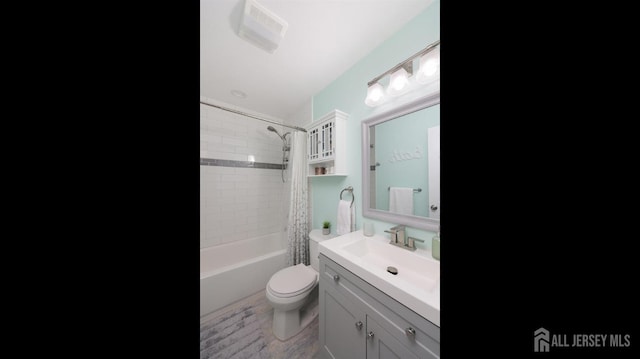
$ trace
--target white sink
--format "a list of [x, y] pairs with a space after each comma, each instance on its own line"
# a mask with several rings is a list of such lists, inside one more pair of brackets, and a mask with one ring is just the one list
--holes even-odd
[[[385, 293], [435, 324], [440, 326], [440, 262], [432, 258], [430, 251], [419, 249], [411, 251], [389, 244], [389, 237], [381, 235], [366, 237], [361, 230], [318, 243], [320, 252]], [[386, 271], [389, 266], [395, 267], [397, 274], [395, 275]]]
[[[389, 273], [388, 277], [390, 281], [403, 281], [410, 285], [414, 285], [428, 291], [433, 290], [436, 286], [440, 273], [439, 263], [424, 256], [418, 255], [407, 250], [383, 242], [362, 238], [341, 248], [359, 258], [363, 262], [369, 264], [371, 269]], [[391, 274], [386, 270], [390, 265], [397, 270], [397, 274]]]

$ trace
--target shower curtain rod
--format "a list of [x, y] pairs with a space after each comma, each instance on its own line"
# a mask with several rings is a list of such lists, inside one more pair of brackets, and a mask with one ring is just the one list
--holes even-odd
[[300, 127], [287, 125], [286, 124], [278, 123], [278, 122], [266, 119], [252, 115], [239, 111], [216, 105], [211, 104], [201, 101], [200, 102], [200, 103], [206, 105], [218, 108], [226, 111], [231, 112], [238, 114], [256, 119], [270, 123], [290, 128], [301, 131], [307, 133], [306, 129]]

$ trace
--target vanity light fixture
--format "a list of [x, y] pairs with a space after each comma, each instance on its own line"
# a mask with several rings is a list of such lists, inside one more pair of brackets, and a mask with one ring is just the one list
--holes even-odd
[[368, 87], [367, 94], [365, 101], [366, 105], [373, 107], [377, 106], [384, 102], [386, 98], [384, 94], [384, 90], [381, 84], [376, 82]]
[[[371, 107], [379, 106], [387, 100], [389, 96], [396, 97], [406, 93], [410, 91], [418, 85], [426, 85], [439, 78], [440, 56], [439, 49], [440, 39], [425, 48], [389, 70], [373, 79], [368, 84], [367, 96], [365, 100], [365, 104]], [[389, 84], [385, 92], [379, 80], [390, 74]], [[417, 73], [413, 77], [413, 60], [420, 56], [419, 67]]]
[[420, 58], [420, 67], [418, 72], [416, 76], [416, 81], [421, 84], [427, 84], [432, 80], [439, 76], [440, 60], [439, 47], [427, 53], [423, 54]]
[[391, 96], [399, 96], [407, 92], [409, 88], [409, 78], [413, 72], [413, 66], [412, 62], [409, 62], [404, 65], [392, 73], [391, 73], [389, 85], [387, 89], [387, 94]]

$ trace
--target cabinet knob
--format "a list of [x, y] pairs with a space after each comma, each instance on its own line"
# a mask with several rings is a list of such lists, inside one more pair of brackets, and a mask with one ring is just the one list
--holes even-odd
[[371, 330], [367, 335], [368, 339], [369, 340], [373, 340], [374, 334]]
[[361, 330], [361, 329], [363, 325], [364, 324], [360, 321], [356, 322], [358, 323], [355, 323], [356, 328], [359, 330]]
[[405, 333], [408, 337], [415, 338], [415, 333], [416, 333], [414, 329], [410, 327], [405, 329]]
[[334, 281], [338, 281], [340, 278], [338, 274], [337, 274], [333, 275], [333, 277]]

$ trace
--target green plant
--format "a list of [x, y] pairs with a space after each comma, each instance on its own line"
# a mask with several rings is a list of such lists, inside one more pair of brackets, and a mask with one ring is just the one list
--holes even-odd
[[330, 228], [330, 224], [331, 225], [329, 221], [324, 221], [323, 224], [323, 228]]

